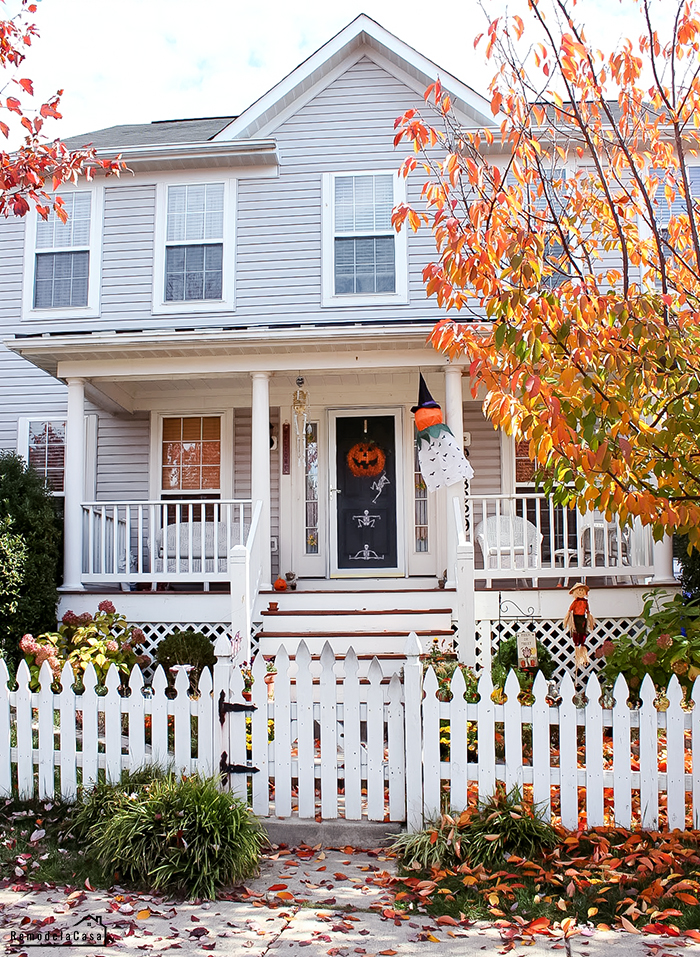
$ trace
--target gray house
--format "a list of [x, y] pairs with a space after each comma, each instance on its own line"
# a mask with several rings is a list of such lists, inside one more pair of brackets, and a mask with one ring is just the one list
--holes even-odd
[[[563, 512], [534, 490], [529, 462], [511, 439], [493, 430], [470, 391], [465, 369], [426, 346], [426, 337], [441, 311], [424, 293], [421, 270], [435, 252], [429, 231], [394, 233], [390, 210], [405, 198], [418, 203], [420, 183], [396, 176], [402, 157], [393, 147], [394, 119], [418, 103], [439, 71], [461, 121], [473, 127], [492, 123], [487, 100], [362, 15], [238, 117], [170, 121], [105, 129], [68, 141], [74, 147], [91, 143], [104, 155], [122, 154], [130, 170], [121, 177], [61, 190], [71, 219], [66, 226], [34, 217], [0, 222], [2, 348], [0, 352], [0, 446], [21, 452], [42, 472], [65, 505], [65, 579], [59, 612], [93, 610], [104, 593], [155, 642], [175, 626], [194, 625], [214, 635], [229, 631], [268, 650], [306, 637], [313, 649], [328, 636], [340, 653], [352, 642], [360, 653], [399, 652], [411, 629], [425, 641], [458, 633], [460, 655], [473, 663], [488, 656], [490, 627], [509, 597], [539, 620], [554, 644], [569, 598], [563, 585], [584, 575], [594, 590], [591, 603], [606, 636], [639, 611], [642, 582], [670, 577], [669, 544], [655, 545], [641, 528], [623, 529], [599, 516]], [[420, 371], [470, 455], [475, 475], [470, 485], [428, 494], [418, 469], [412, 415]], [[270, 592], [277, 577], [296, 577], [295, 591]]]

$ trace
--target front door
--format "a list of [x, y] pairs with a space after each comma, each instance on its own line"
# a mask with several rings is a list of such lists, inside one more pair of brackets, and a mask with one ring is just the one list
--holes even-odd
[[333, 500], [331, 536], [332, 546], [332, 574], [336, 576], [371, 576], [375, 574], [401, 574], [397, 483], [397, 414], [372, 415], [332, 413], [331, 432], [335, 445], [331, 458], [335, 471], [331, 495]]

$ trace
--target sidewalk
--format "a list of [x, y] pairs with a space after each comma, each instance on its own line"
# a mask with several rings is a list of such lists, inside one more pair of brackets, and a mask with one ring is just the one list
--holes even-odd
[[[423, 915], [393, 912], [391, 894], [382, 886], [386, 873], [394, 873], [394, 863], [382, 850], [363, 852], [302, 849], [282, 851], [265, 858], [260, 876], [235, 898], [201, 903], [182, 903], [151, 895], [131, 895], [114, 889], [107, 893], [79, 889], [40, 891], [0, 889], [0, 937], [8, 954], [26, 954], [30, 957], [57, 957], [56, 946], [29, 946], [11, 941], [11, 932], [32, 931], [48, 918], [41, 931], [74, 929], [87, 914], [101, 919], [112, 937], [112, 943], [69, 948], [78, 957], [102, 954], [162, 952], [175, 948], [184, 956], [227, 955], [285, 957], [409, 957], [445, 957], [505, 953], [508, 946], [495, 927], [441, 924]], [[624, 953], [625, 957], [663, 957], [681, 952], [700, 955], [700, 945], [680, 938], [671, 939], [612, 932], [592, 932], [571, 937], [570, 954], [597, 957]], [[515, 940], [513, 949], [534, 957], [557, 950], [564, 956], [567, 952], [564, 941], [538, 936], [525, 951], [523, 942]]]

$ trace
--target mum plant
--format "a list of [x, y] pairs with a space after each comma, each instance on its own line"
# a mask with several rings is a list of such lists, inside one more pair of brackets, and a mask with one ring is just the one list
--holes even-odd
[[44, 633], [36, 637], [26, 633], [19, 643], [30, 670], [32, 688], [38, 687], [40, 667], [47, 660], [55, 677], [59, 679], [63, 666], [67, 662], [71, 665], [77, 682], [81, 684], [84, 672], [88, 664], [93, 664], [100, 684], [104, 683], [109, 667], [114, 664], [121, 675], [127, 676], [135, 665], [149, 664], [149, 657], [138, 652], [145, 636], [140, 628], [128, 624], [125, 617], [117, 612], [112, 602], [105, 600], [99, 604], [97, 613], [93, 616], [89, 611], [78, 615], [71, 611], [65, 613], [57, 631]]
[[700, 605], [686, 601], [680, 593], [659, 605], [659, 598], [668, 598], [667, 593], [645, 593], [645, 602], [641, 617], [644, 626], [641, 638], [626, 635], [614, 641], [609, 639], [602, 644], [596, 654], [605, 660], [602, 672], [612, 682], [622, 673], [633, 694], [638, 690], [645, 675], [649, 674], [658, 690], [665, 690], [673, 674], [677, 676], [686, 698], [690, 698], [694, 681], [700, 674]]

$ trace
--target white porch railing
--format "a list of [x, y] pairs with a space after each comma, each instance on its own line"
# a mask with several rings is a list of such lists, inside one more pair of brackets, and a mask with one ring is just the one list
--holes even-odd
[[255, 504], [251, 523], [245, 544], [235, 544], [229, 554], [229, 569], [231, 588], [231, 608], [232, 624], [231, 633], [234, 638], [238, 637], [236, 643], [238, 655], [247, 661], [251, 658], [252, 613], [262, 579], [263, 569], [262, 543], [259, 529], [263, 503], [259, 499]]
[[253, 519], [253, 500], [183, 500], [100, 502], [83, 503], [83, 546], [82, 579], [83, 583], [100, 582], [136, 583], [229, 581], [228, 561], [232, 547], [247, 545]]
[[535, 588], [540, 578], [580, 578], [611, 577], [643, 578], [653, 574], [653, 539], [649, 529], [636, 522], [631, 526], [621, 526], [616, 516], [609, 522], [601, 512], [589, 512], [583, 515], [577, 510], [556, 505], [549, 496], [534, 494], [470, 496], [467, 501], [469, 524], [465, 540], [474, 546], [475, 579], [485, 579], [489, 588], [493, 579], [527, 578]]

